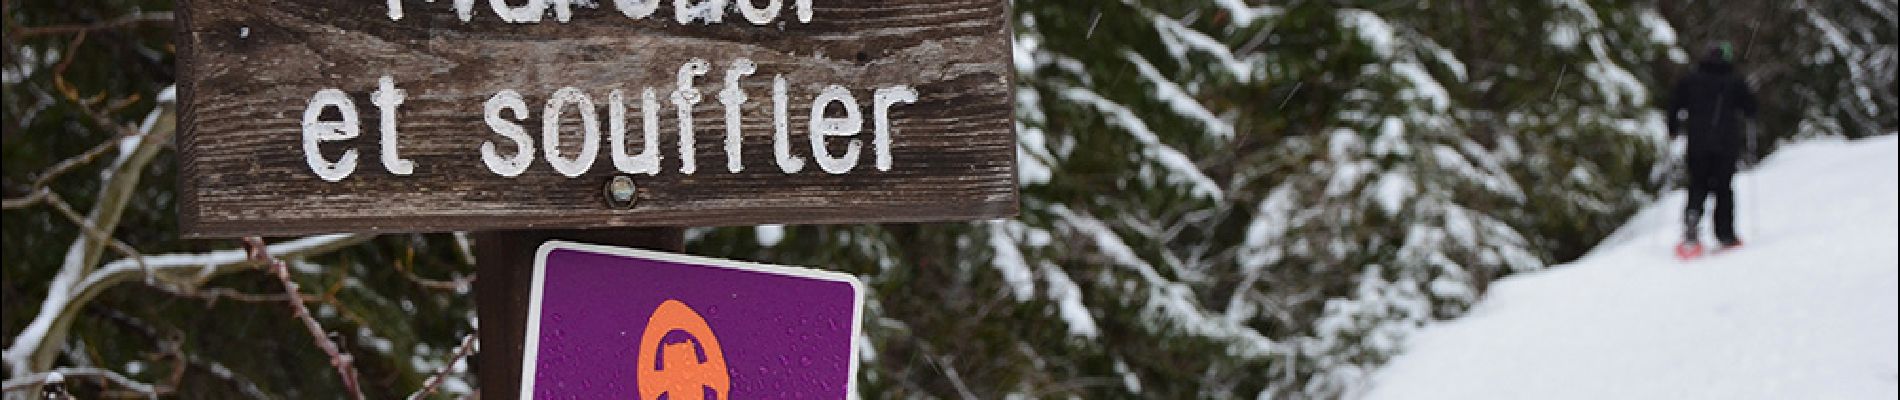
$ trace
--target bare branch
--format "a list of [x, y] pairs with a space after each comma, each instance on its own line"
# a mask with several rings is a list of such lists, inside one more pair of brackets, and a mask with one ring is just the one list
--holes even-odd
[[[401, 261], [394, 263], [395, 269], [410, 281], [426, 289], [448, 291], [459, 293], [467, 293], [471, 288], [476, 278], [476, 274], [464, 275], [452, 273], [450, 278], [441, 280], [422, 277], [414, 272], [414, 248], [410, 247]], [[472, 256], [465, 258], [472, 265]], [[458, 243], [458, 248], [464, 247], [462, 243]]]
[[404, 275], [411, 281], [424, 288], [433, 290], [450, 291], [458, 293], [465, 293], [469, 291], [478, 276], [474, 274], [463, 276], [458, 276], [445, 280], [438, 280], [421, 277], [409, 271], [404, 270]]
[[239, 392], [250, 398], [257, 399], [268, 399], [272, 397], [263, 392], [256, 383], [239, 375], [221, 363], [205, 359], [195, 355], [188, 355], [185, 359], [186, 364], [203, 370], [219, 378], [236, 387]]
[[[83, 153], [61, 160], [35, 176], [33, 186], [38, 189], [24, 196], [5, 200], [4, 209], [14, 209], [27, 207], [39, 203], [49, 194], [47, 190], [52, 180], [80, 166], [92, 163], [111, 150], [119, 148], [125, 139], [141, 135], [141, 132], [116, 125], [106, 116], [78, 99], [72, 99], [94, 124], [116, 133], [113, 138], [103, 141]], [[124, 100], [135, 100], [138, 96], [133, 96]], [[123, 105], [111, 106], [115, 108]]]
[[[121, 154], [104, 178], [105, 184], [100, 191], [97, 202], [87, 219], [100, 231], [109, 233], [115, 231], [124, 210], [143, 176], [144, 169], [170, 139], [176, 128], [174, 106], [168, 102], [162, 101], [151, 111], [147, 119], [153, 122], [142, 131], [116, 125], [107, 117], [83, 102], [75, 100], [80, 109], [93, 117], [94, 122], [104, 129], [110, 129], [120, 133], [119, 139], [110, 143], [115, 143], [135, 137], [139, 140], [134, 148]], [[83, 256], [78, 267], [83, 271], [97, 263], [105, 242], [90, 241], [85, 243]], [[70, 256], [68, 262], [74, 261]], [[62, 268], [74, 267], [69, 265]]]
[[37, 204], [45, 198], [49, 192], [45, 190], [37, 190], [21, 197], [5, 199], [3, 203], [0, 203], [0, 209], [9, 210], [23, 208]]
[[[13, 209], [22, 208], [39, 203], [48, 195], [47, 189], [52, 180], [80, 166], [92, 163], [111, 150], [120, 148], [125, 139], [141, 135], [141, 132], [116, 125], [102, 113], [77, 99], [73, 99], [75, 103], [80, 103], [78, 108], [83, 112], [98, 126], [116, 133], [113, 138], [103, 141], [82, 153], [60, 161], [36, 175], [32, 186], [39, 189], [27, 195], [12, 199], [6, 199], [3, 209]], [[129, 103], [139, 97], [135, 95], [122, 100], [121, 103]], [[124, 105], [109, 105], [115, 109]]]
[[[83, 113], [87, 116], [90, 121], [99, 128], [109, 131], [114, 132], [117, 139], [122, 139], [147, 133], [115, 123], [107, 113], [112, 110], [100, 110], [93, 107], [94, 100], [81, 99], [70, 86], [60, 86], [58, 90]], [[161, 102], [158, 108], [153, 110], [154, 113], [167, 112], [165, 102]], [[55, 75], [57, 85], [64, 85], [63, 75]], [[108, 104], [108, 106], [116, 109], [117, 105]], [[109, 141], [105, 143], [113, 145], [114, 141]]]
[[[81, 234], [69, 248], [63, 263], [48, 290], [48, 299], [42, 306], [42, 312], [60, 310], [57, 314], [37, 316], [34, 324], [40, 323], [40, 317], [49, 318], [46, 325], [30, 325], [19, 337], [33, 340], [16, 340], [4, 354], [9, 366], [19, 373], [49, 369], [59, 349], [65, 345], [72, 319], [70, 306], [82, 305], [91, 299], [90, 294], [76, 302], [68, 295], [84, 288], [79, 281], [92, 277], [104, 250], [112, 241], [94, 239], [92, 234]], [[145, 168], [170, 139], [175, 129], [175, 108], [161, 95], [159, 105], [149, 113], [142, 132], [134, 131], [138, 140], [131, 150], [122, 152], [102, 178], [103, 184], [93, 208], [85, 219], [95, 231], [109, 234], [115, 230], [143, 175]], [[117, 127], [83, 101], [74, 99], [74, 103], [107, 128]], [[29, 343], [36, 348], [29, 354], [23, 354], [22, 345]], [[139, 271], [135, 276], [150, 276], [149, 271]]]
[[[328, 334], [312, 316], [302, 301], [289, 301], [295, 317], [301, 321], [312, 336], [315, 344], [329, 356], [331, 365], [337, 370], [351, 398], [361, 400], [363, 396], [357, 380], [358, 376], [353, 364], [353, 357], [339, 349], [336, 343], [329, 339]], [[248, 237], [244, 239], [251, 260], [256, 263], [267, 264], [284, 286], [286, 293], [299, 293], [298, 285], [292, 280], [288, 265], [282, 260], [271, 256], [263, 240], [258, 237]]]
[[325, 301], [321, 296], [299, 293], [265, 294], [247, 293], [228, 288], [203, 288], [195, 289], [175, 287], [171, 285], [153, 285], [153, 287], [178, 297], [201, 299], [213, 304], [222, 299], [230, 299], [236, 301], [251, 303], [264, 303], [298, 301], [309, 303]]
[[141, 269], [149, 272], [149, 268], [144, 262], [144, 257], [137, 250], [96, 227], [74, 210], [61, 197], [47, 189], [42, 189], [46, 194], [43, 201], [49, 204], [72, 222], [87, 236], [93, 241], [104, 242], [127, 258], [134, 261]]
[[124, 133], [132, 131], [120, 129], [114, 129], [121, 134], [100, 143], [83, 153], [60, 161], [39, 174], [35, 179], [34, 186], [39, 187], [45, 187], [54, 179], [76, 167], [91, 163], [110, 150], [117, 149], [124, 138], [130, 137]]
[[39, 27], [21, 27], [14, 30], [14, 35], [19, 38], [42, 35], [77, 33], [120, 28], [125, 26], [149, 23], [171, 23], [174, 19], [172, 12], [142, 12], [123, 16], [110, 20], [87, 24], [58, 25]]
[[0, 392], [11, 392], [31, 389], [43, 384], [50, 375], [56, 372], [69, 379], [77, 377], [86, 377], [100, 379], [149, 397], [154, 397], [164, 391], [153, 385], [135, 381], [111, 370], [96, 368], [60, 368], [54, 371], [26, 374], [0, 383]]
[[464, 359], [472, 350], [478, 341], [476, 332], [470, 332], [463, 340], [451, 357], [439, 370], [424, 383], [424, 387], [408, 397], [409, 400], [416, 400], [434, 394], [447, 375], [453, 370], [454, 365]]
[[[193, 288], [214, 277], [228, 273], [253, 268], [258, 265], [251, 260], [246, 250], [222, 250], [208, 253], [151, 255], [145, 257], [147, 267], [141, 267], [129, 260], [116, 260], [88, 274], [71, 278], [73, 283], [55, 283], [33, 320], [13, 339], [11, 345], [2, 354], [13, 374], [23, 374], [35, 371], [46, 371], [48, 367], [33, 367], [39, 360], [34, 358], [43, 351], [55, 352], [64, 345], [63, 339], [50, 340], [53, 326], [68, 325], [81, 309], [100, 293], [122, 282], [151, 275], [157, 280], [182, 287]], [[334, 234], [307, 237], [268, 245], [268, 252], [286, 258], [299, 258], [328, 253], [372, 239], [376, 235], [364, 234]]]
[[[53, 81], [55, 89], [70, 100], [84, 108], [88, 108], [88, 112], [96, 116], [100, 115], [90, 110], [87, 102], [79, 98], [77, 89], [68, 82], [65, 77], [65, 72], [76, 57], [67, 57], [56, 64], [52, 71]], [[77, 54], [78, 48], [86, 41], [89, 31], [80, 31], [69, 41], [64, 54]]]

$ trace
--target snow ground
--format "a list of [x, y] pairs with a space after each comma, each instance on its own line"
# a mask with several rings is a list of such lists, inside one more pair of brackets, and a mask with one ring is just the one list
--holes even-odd
[[1690, 262], [1677, 261], [1671, 254], [1685, 193], [1673, 192], [1631, 219], [1618, 233], [1577, 262], [1498, 281], [1469, 315], [1429, 326], [1410, 341], [1406, 350], [1376, 375], [1366, 399], [1888, 399], [1900, 397], [1900, 244], [1900, 138], [1888, 136], [1856, 141], [1820, 141], [1788, 145], [1764, 163], [1758, 173], [1737, 175], [1738, 227], [1747, 248]]

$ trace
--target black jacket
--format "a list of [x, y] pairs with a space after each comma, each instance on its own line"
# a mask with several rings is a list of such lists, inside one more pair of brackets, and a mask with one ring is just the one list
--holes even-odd
[[1756, 99], [1744, 81], [1734, 73], [1733, 64], [1714, 58], [1700, 62], [1696, 71], [1678, 82], [1671, 96], [1666, 116], [1667, 124], [1672, 137], [1683, 133], [1686, 127], [1689, 159], [1712, 159], [1732, 162], [1740, 157], [1745, 141], [1744, 121], [1740, 117], [1755, 118], [1757, 110]]

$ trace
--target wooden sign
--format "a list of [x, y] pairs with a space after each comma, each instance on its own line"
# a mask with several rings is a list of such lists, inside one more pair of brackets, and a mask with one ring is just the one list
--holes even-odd
[[343, 231], [376, 232], [954, 220], [1010, 217], [1017, 212], [1008, 8], [1006, 0], [489, 0], [479, 1], [192, 0], [181, 2], [179, 49], [181, 224], [186, 236], [286, 235]]

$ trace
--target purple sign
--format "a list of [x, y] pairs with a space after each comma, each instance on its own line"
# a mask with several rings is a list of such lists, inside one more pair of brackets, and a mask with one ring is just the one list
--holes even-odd
[[525, 344], [522, 398], [654, 399], [844, 398], [855, 390], [856, 350], [862, 304], [862, 284], [850, 275], [802, 268], [774, 266], [596, 245], [551, 241], [540, 247], [536, 259]]

